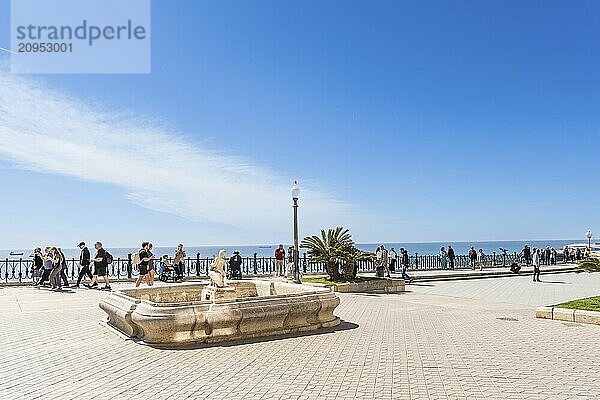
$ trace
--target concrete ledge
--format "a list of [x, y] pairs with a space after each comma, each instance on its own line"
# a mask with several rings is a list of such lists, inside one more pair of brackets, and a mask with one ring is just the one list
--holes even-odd
[[536, 313], [535, 314], [536, 318], [551, 319], [553, 319], [552, 316], [553, 307], [540, 307], [536, 309]]
[[600, 325], [600, 312], [574, 309], [568, 309], [552, 307], [540, 307], [536, 309], [535, 318], [549, 319], [561, 321], [581, 323]]
[[575, 318], [575, 322], [580, 323], [584, 323], [591, 324], [600, 325], [600, 312], [591, 311], [583, 310], [575, 310], [574, 317]]
[[553, 308], [552, 317], [553, 320], [556, 320], [570, 322], [574, 322], [574, 314], [575, 310], [573, 309]]
[[387, 279], [371, 280], [370, 281], [333, 284], [305, 283], [304, 284], [313, 286], [326, 287], [330, 289], [334, 292], [345, 293], [401, 293], [405, 291], [405, 283], [403, 279], [391, 279]]

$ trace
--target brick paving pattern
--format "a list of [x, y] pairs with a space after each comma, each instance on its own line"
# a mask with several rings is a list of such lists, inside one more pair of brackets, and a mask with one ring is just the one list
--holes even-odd
[[0, 399], [407, 399], [600, 399], [600, 346], [598, 342], [600, 327], [535, 319], [532, 314], [536, 306], [599, 292], [600, 275], [550, 275], [545, 283], [534, 285], [527, 276], [466, 281], [436, 282], [408, 285], [409, 293], [398, 295], [353, 294], [340, 295], [342, 301], [336, 312], [345, 323], [334, 332], [229, 345], [169, 350], [153, 348], [122, 339], [98, 323], [103, 314], [97, 305], [99, 299], [107, 294], [100, 291], [81, 290], [60, 294], [24, 287], [0, 288], [0, 346], [1, 362]]

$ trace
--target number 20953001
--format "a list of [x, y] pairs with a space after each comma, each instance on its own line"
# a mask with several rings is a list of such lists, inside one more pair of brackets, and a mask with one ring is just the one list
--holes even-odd
[[68, 53], [72, 52], [72, 43], [33, 43], [23, 42], [18, 44], [18, 52], [23, 53], [41, 53], [45, 52], [50, 53]]

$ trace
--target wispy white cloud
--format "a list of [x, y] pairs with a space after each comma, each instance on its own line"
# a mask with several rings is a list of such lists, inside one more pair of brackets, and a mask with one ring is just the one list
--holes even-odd
[[[80, 178], [86, 180], [116, 185], [124, 190], [128, 199], [143, 207], [173, 214], [195, 221], [217, 223], [269, 232], [288, 231], [290, 211], [289, 187], [293, 178], [284, 176], [242, 158], [214, 151], [188, 139], [156, 121], [107, 109], [63, 93], [36, 81], [0, 71], [0, 157], [10, 161], [19, 168]], [[338, 224], [352, 225], [360, 214], [353, 206], [336, 200], [331, 195], [303, 185], [302, 220], [305, 231]]]

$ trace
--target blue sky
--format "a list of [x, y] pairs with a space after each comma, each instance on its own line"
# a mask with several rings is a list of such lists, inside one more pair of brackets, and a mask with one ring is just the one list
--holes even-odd
[[[0, 231], [0, 248], [21, 247], [52, 241], [67, 247], [80, 239], [102, 240], [116, 246], [134, 245], [145, 238], [168, 246], [183, 240], [191, 245], [272, 243], [291, 240], [288, 189], [294, 179], [300, 180], [305, 196], [301, 201], [301, 235], [338, 224], [349, 226], [358, 242], [578, 238], [588, 229], [599, 230], [598, 186], [600, 129], [600, 4], [592, 1], [471, 1], [367, 2], [185, 1], [152, 3], [152, 74], [135, 75], [55, 75], [15, 76], [0, 72], [0, 179], [5, 190], [0, 199], [0, 217], [11, 228]], [[37, 110], [57, 106], [68, 111], [52, 118], [69, 118], [66, 134], [58, 122], [20, 123]], [[87, 130], [96, 113], [132, 134], [121, 141], [103, 133], [111, 123]], [[80, 159], [70, 159], [70, 154], [102, 145], [103, 137], [114, 156]], [[9, 35], [8, 0], [0, 0], [0, 47], [6, 47]], [[146, 151], [152, 162], [123, 162]], [[30, 155], [29, 146], [38, 144], [50, 150]]]

